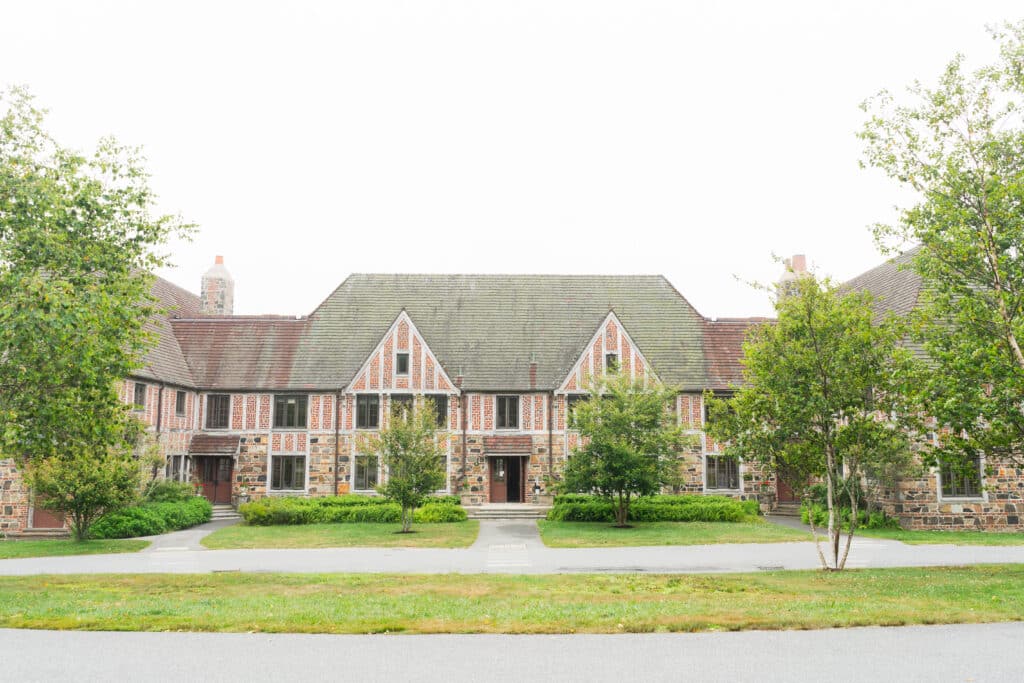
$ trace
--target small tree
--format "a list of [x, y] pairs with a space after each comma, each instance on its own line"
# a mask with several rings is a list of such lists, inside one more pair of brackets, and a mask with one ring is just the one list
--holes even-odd
[[409, 533], [415, 510], [427, 496], [443, 487], [445, 482], [445, 472], [442, 464], [445, 452], [438, 442], [437, 434], [436, 411], [432, 401], [426, 399], [415, 409], [394, 411], [386, 428], [380, 430], [376, 453], [381, 459], [386, 471], [386, 482], [376, 488], [378, 492], [401, 506], [402, 527], [400, 533]]
[[69, 519], [73, 536], [78, 542], [88, 538], [90, 527], [102, 515], [128, 505], [137, 498], [140, 479], [139, 463], [129, 456], [117, 453], [98, 455], [79, 450], [71, 454], [37, 459], [28, 469], [28, 479], [37, 497], [36, 505], [62, 513]]
[[[775, 471], [802, 478], [802, 484], [812, 477], [825, 480], [830, 560], [826, 560], [815, 531], [814, 536], [822, 569], [843, 569], [857, 524], [859, 483], [866, 473], [873, 476], [911, 467], [911, 438], [920, 426], [906, 398], [915, 376], [913, 356], [901, 346], [903, 327], [894, 319], [874, 321], [869, 293], [842, 293], [808, 275], [792, 282], [776, 301], [777, 322], [756, 327], [744, 347], [744, 384], [730, 400], [707, 397], [713, 418], [707, 427], [714, 440], [727, 444], [725, 452], [764, 462]], [[841, 512], [845, 499], [852, 514], [845, 551], [840, 552]]]
[[581, 434], [583, 445], [575, 449], [567, 463], [561, 488], [566, 491], [594, 493], [612, 502], [615, 507], [615, 527], [628, 528], [629, 508], [633, 498], [655, 494], [674, 480], [677, 470], [677, 452], [686, 441], [681, 428], [675, 424], [674, 415], [669, 410], [676, 396], [674, 391], [654, 383], [647, 387], [624, 374], [601, 384], [587, 399], [574, 405], [573, 425]]

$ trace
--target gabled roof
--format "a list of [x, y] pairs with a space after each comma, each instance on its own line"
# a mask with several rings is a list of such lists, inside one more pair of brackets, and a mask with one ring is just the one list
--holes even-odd
[[743, 384], [743, 367], [740, 361], [743, 356], [743, 344], [751, 328], [757, 325], [771, 323], [773, 319], [760, 317], [752, 318], [726, 318], [706, 321], [704, 329], [705, 337], [704, 343], [707, 366], [708, 389], [728, 389]]
[[348, 278], [313, 313], [297, 347], [291, 369], [293, 385], [345, 387], [401, 311], [408, 313], [450, 377], [463, 376], [463, 389], [485, 391], [530, 390], [530, 363], [537, 362], [536, 388], [553, 389], [559, 385], [609, 311], [614, 311], [664, 383], [695, 389], [705, 384], [703, 319], [663, 276], [485, 275], [399, 275], [355, 274]]
[[912, 267], [912, 261], [921, 249], [917, 246], [853, 278], [842, 285], [841, 290], [870, 291], [874, 298], [873, 306], [877, 322], [889, 313], [899, 316], [906, 316], [918, 305], [922, 288], [922, 279]]
[[147, 353], [142, 367], [134, 373], [140, 378], [154, 380], [185, 387], [194, 387], [195, 383], [170, 323], [171, 319], [176, 316], [198, 316], [200, 306], [199, 297], [162, 278], [155, 278], [150, 293], [156, 301], [156, 306], [166, 310], [150, 318], [145, 325], [145, 329], [156, 336], [155, 346]]

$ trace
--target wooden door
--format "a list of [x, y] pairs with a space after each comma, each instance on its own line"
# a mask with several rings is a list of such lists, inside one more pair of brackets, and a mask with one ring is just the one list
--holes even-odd
[[490, 463], [490, 502], [495, 503], [503, 503], [508, 501], [508, 469], [509, 459], [504, 457], [494, 457], [489, 459]]
[[199, 457], [198, 477], [202, 487], [202, 493], [212, 504], [230, 504], [232, 488], [232, 458], [228, 457]]
[[33, 502], [32, 517], [30, 527], [38, 529], [59, 529], [64, 528], [65, 524], [64, 517], [62, 513], [45, 509], [38, 504], [38, 498]]
[[779, 503], [796, 502], [797, 498], [791, 486], [778, 475], [776, 480], [777, 488], [777, 499]]
[[506, 498], [507, 502], [522, 502], [522, 482], [523, 464], [524, 458], [516, 457], [514, 458], [508, 458], [509, 465], [507, 469], [507, 475]]

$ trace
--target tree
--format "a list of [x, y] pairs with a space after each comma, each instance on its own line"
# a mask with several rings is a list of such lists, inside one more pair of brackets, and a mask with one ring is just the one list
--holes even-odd
[[190, 228], [174, 217], [152, 215], [155, 199], [139, 152], [104, 138], [94, 153], [83, 155], [60, 146], [43, 128], [44, 113], [33, 106], [32, 98], [22, 89], [0, 92], [0, 452], [6, 456], [51, 457], [68, 453], [102, 453], [134, 439], [130, 413], [118, 397], [116, 384], [136, 370], [153, 340], [143, 327], [155, 310], [149, 292], [153, 270], [167, 262], [157, 251], [173, 234], [184, 235]]
[[870, 117], [859, 135], [865, 144], [864, 164], [876, 167], [918, 196], [914, 205], [901, 211], [897, 225], [875, 225], [876, 240], [884, 247], [895, 248], [910, 241], [919, 245], [911, 263], [925, 283], [914, 321], [933, 371], [923, 379], [919, 395], [920, 409], [950, 429], [944, 431], [937, 457], [969, 467], [981, 453], [1024, 462], [1019, 446], [1024, 440], [1024, 352], [1024, 136], [1021, 108], [1024, 103], [1024, 26], [1024, 22], [990, 31], [1001, 48], [998, 62], [967, 73], [962, 55], [951, 60], [934, 89], [916, 83], [908, 89], [910, 104], [898, 104], [892, 95], [884, 91], [863, 105]]
[[98, 455], [87, 451], [75, 451], [68, 454], [38, 460], [28, 469], [28, 480], [36, 496], [36, 505], [63, 513], [68, 518], [73, 536], [78, 542], [87, 539], [92, 524], [103, 515], [132, 503], [137, 497], [140, 478], [139, 464], [133, 458], [123, 453], [111, 452]]
[[432, 401], [424, 400], [414, 409], [394, 411], [388, 425], [379, 432], [377, 452], [386, 470], [386, 482], [376, 488], [378, 492], [402, 507], [402, 524], [401, 533], [410, 533], [415, 508], [421, 505], [426, 497], [444, 486], [446, 476], [444, 466], [445, 450], [439, 443], [437, 436], [436, 410]]
[[[822, 552], [817, 532], [812, 529], [823, 569], [843, 569], [856, 528], [858, 509], [857, 487], [864, 473], [912, 463], [911, 440], [919, 427], [907, 403], [907, 385], [913, 381], [914, 361], [910, 352], [901, 347], [902, 326], [893, 318], [873, 322], [871, 298], [867, 292], [840, 293], [826, 281], [821, 284], [811, 275], [795, 279], [776, 300], [777, 323], [755, 327], [743, 348], [743, 384], [729, 400], [707, 396], [711, 413], [708, 430], [715, 440], [726, 444], [725, 453], [764, 462], [777, 473], [786, 472], [806, 482], [810, 477], [825, 480], [830, 559]], [[851, 512], [846, 546], [840, 553], [840, 510], [848, 505]]]
[[688, 441], [669, 410], [675, 399], [676, 392], [655, 383], [645, 387], [641, 381], [633, 381], [624, 373], [595, 387], [588, 399], [575, 404], [572, 415], [573, 427], [580, 432], [582, 444], [574, 450], [567, 463], [561, 488], [566, 491], [594, 493], [612, 502], [615, 508], [615, 527], [627, 529], [631, 500], [636, 497], [653, 495], [676, 478], [678, 466], [677, 451]]

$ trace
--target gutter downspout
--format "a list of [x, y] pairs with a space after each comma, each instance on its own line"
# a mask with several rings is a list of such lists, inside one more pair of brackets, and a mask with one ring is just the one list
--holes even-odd
[[468, 401], [468, 396], [464, 392], [460, 396], [462, 432], [462, 447], [461, 470], [461, 477], [460, 486], [465, 486], [467, 459], [468, 455], [467, 448], [467, 423]]
[[549, 400], [548, 413], [548, 472], [549, 478], [553, 478], [553, 426], [554, 404], [555, 396], [553, 390], [548, 390], [548, 396]]
[[339, 389], [335, 394], [334, 411], [333, 420], [335, 424], [334, 461], [334, 495], [338, 495], [339, 480], [340, 434], [340, 406], [341, 392]]

